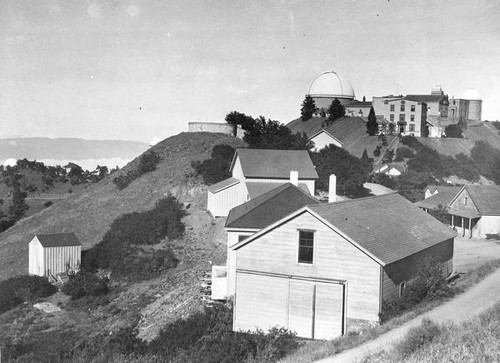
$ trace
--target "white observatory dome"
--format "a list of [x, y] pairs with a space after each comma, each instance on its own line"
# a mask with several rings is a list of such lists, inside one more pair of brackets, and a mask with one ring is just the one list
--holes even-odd
[[322, 73], [313, 80], [309, 88], [309, 95], [313, 97], [329, 97], [351, 99], [355, 99], [355, 94], [352, 86], [348, 80], [341, 75], [333, 71], [328, 71]]
[[481, 100], [481, 98], [477, 90], [470, 88], [463, 94], [462, 98], [468, 100]]

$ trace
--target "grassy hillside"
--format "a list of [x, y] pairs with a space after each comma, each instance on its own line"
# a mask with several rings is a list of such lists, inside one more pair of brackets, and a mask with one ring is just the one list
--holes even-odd
[[452, 156], [463, 153], [469, 156], [475, 142], [481, 140], [486, 141], [496, 148], [500, 150], [500, 135], [497, 129], [489, 122], [483, 122], [474, 125], [470, 125], [467, 129], [463, 130], [464, 138], [460, 139], [448, 138], [418, 138], [421, 143], [434, 149], [443, 155]]
[[[92, 246], [99, 242], [113, 220], [124, 213], [149, 209], [153, 207], [156, 201], [169, 192], [181, 200], [193, 204], [186, 220], [188, 232], [194, 225], [207, 224], [204, 210], [206, 201], [206, 188], [194, 174], [189, 162], [194, 159], [203, 159], [209, 157], [213, 146], [220, 143], [226, 143], [235, 147], [244, 145], [242, 141], [226, 135], [205, 133], [182, 133], [162, 141], [150, 149], [162, 158], [155, 171], [146, 174], [134, 181], [126, 188], [120, 191], [112, 182], [112, 178], [127, 172], [138, 164], [138, 158], [116, 173], [85, 189], [74, 193], [67, 200], [62, 200], [38, 213], [20, 221], [14, 226], [0, 235], [0, 281], [11, 276], [28, 272], [28, 243], [34, 235], [41, 233], [75, 232], [82, 243], [84, 249]], [[210, 222], [205, 227], [210, 229]]]

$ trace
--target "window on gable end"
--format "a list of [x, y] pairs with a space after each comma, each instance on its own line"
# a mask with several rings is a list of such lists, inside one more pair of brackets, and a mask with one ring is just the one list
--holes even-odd
[[300, 263], [309, 264], [313, 264], [314, 248], [314, 231], [307, 231], [299, 230], [298, 262]]

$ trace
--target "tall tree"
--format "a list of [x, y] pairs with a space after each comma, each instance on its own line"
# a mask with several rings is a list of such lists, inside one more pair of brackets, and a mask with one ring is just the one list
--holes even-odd
[[378, 130], [378, 125], [373, 107], [371, 107], [370, 110], [368, 117], [368, 121], [366, 125], [367, 129], [367, 133], [369, 136], [373, 136], [377, 134]]
[[254, 127], [255, 121], [252, 117], [236, 111], [233, 111], [226, 115], [225, 120], [227, 123], [235, 125], [241, 125], [242, 129], [244, 130], [248, 130]]
[[344, 116], [345, 116], [345, 108], [337, 98], [335, 98], [329, 107], [328, 112], [329, 113], [328, 120], [327, 124], [329, 125], [336, 121], [338, 119]]
[[301, 117], [302, 121], [306, 121], [309, 120], [317, 109], [314, 99], [309, 95], [306, 95], [301, 108]]

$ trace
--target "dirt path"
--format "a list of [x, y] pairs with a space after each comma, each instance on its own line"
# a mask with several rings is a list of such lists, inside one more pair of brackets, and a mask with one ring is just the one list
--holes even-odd
[[[379, 337], [360, 346], [343, 352], [337, 355], [317, 361], [322, 363], [345, 362], [354, 362], [361, 361], [364, 357], [384, 349], [388, 349], [405, 335], [410, 328], [420, 325], [423, 318], [428, 318], [436, 322], [443, 323], [452, 321], [456, 323], [470, 318], [486, 310], [500, 300], [500, 268], [474, 287], [450, 301], [404, 324], [400, 327], [384, 334]], [[464, 271], [476, 266], [480, 261], [484, 262], [500, 256], [500, 244], [497, 242], [457, 239], [455, 258], [457, 262], [454, 269]]]

